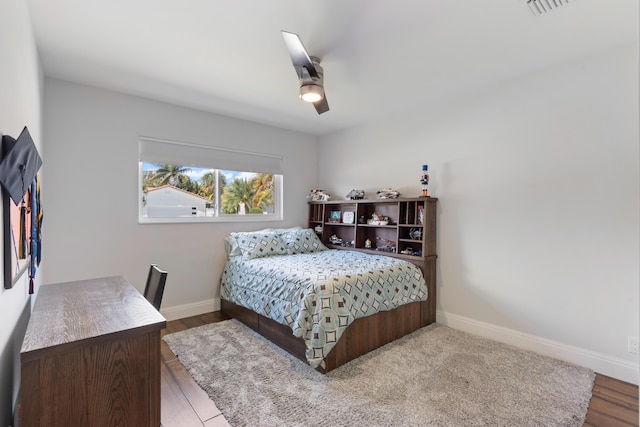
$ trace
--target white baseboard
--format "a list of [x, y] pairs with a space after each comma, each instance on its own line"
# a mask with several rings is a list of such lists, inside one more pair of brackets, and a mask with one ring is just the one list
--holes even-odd
[[168, 321], [199, 315], [220, 310], [220, 298], [211, 299], [195, 303], [187, 304], [171, 307], [161, 309], [160, 312]]
[[632, 362], [605, 354], [592, 351], [510, 329], [501, 327], [450, 313], [438, 310], [436, 314], [437, 323], [500, 342], [589, 368], [598, 373], [638, 385], [639, 373], [639, 362]]

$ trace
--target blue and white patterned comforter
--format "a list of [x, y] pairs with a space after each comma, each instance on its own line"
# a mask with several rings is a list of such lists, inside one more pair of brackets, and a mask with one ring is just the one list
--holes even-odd
[[223, 299], [245, 307], [290, 327], [296, 337], [302, 337], [306, 344], [306, 357], [312, 367], [317, 367], [337, 342], [343, 332], [354, 319], [391, 309], [407, 303], [426, 300], [427, 288], [421, 270], [414, 265], [401, 259], [346, 250], [327, 250], [315, 253], [273, 256], [248, 260], [240, 256], [231, 257], [225, 266], [221, 282], [221, 295]]

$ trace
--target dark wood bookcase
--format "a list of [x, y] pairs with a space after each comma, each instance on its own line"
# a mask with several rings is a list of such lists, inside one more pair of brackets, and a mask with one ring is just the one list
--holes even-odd
[[[309, 202], [309, 227], [314, 229], [324, 244], [331, 249], [351, 249], [403, 258], [423, 266], [425, 258], [436, 257], [436, 214], [437, 198], [411, 198], [323, 201]], [[374, 215], [388, 219], [388, 223], [371, 223]], [[341, 243], [332, 242], [331, 236], [337, 237]], [[366, 246], [370, 241], [370, 249]]]

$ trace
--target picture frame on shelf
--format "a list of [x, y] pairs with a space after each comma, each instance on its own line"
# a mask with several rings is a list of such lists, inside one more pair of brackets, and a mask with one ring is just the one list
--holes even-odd
[[342, 216], [342, 212], [340, 211], [332, 211], [330, 212], [329, 223], [340, 223], [341, 221]]
[[343, 223], [348, 224], [354, 224], [355, 222], [355, 212], [351, 211], [345, 211], [342, 216], [342, 219]]

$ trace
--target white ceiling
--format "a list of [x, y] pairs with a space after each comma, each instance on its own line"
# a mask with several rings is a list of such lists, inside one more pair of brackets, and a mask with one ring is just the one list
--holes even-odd
[[[96, 86], [317, 135], [327, 134], [418, 107], [435, 108], [448, 98], [460, 96], [545, 67], [638, 40], [638, 0], [574, 0], [543, 15], [534, 15], [524, 0], [92, 0], [28, 0], [36, 40], [46, 76]], [[281, 29], [299, 34], [310, 54], [321, 58], [325, 74], [325, 89], [331, 110], [322, 115], [298, 99], [298, 83], [281, 35]]]

